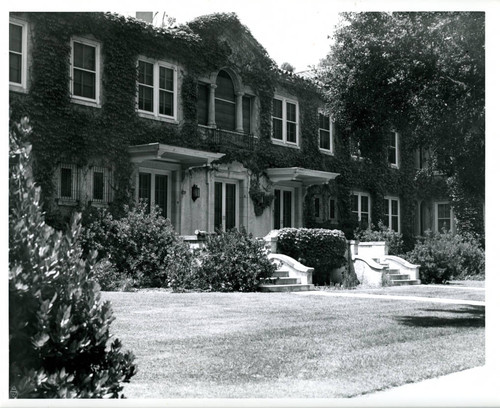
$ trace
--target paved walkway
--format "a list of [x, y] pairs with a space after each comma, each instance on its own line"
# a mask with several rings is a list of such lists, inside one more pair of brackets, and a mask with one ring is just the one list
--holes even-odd
[[342, 297], [365, 298], [377, 299], [392, 300], [415, 301], [438, 303], [467, 305], [484, 306], [486, 305], [485, 301], [480, 301], [456, 299], [438, 298], [429, 297], [411, 296], [385, 295], [370, 294], [368, 293], [351, 293], [330, 291], [304, 291], [302, 292], [291, 292], [297, 295], [306, 296], [325, 296]]

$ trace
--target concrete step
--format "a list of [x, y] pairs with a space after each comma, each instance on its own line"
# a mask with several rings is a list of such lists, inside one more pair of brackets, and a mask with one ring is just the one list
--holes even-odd
[[388, 268], [387, 273], [391, 275], [396, 275], [400, 274], [400, 270], [398, 269], [389, 269]]
[[407, 274], [390, 274], [389, 278], [394, 281], [405, 280], [409, 280], [409, 275]]
[[419, 279], [413, 280], [407, 279], [405, 280], [395, 280], [391, 281], [391, 285], [394, 286], [415, 285], [417, 285], [421, 284], [421, 281]]
[[298, 284], [300, 283], [300, 279], [296, 278], [277, 278], [274, 282], [275, 285], [285, 285], [294, 284]]
[[287, 292], [306, 291], [313, 290], [315, 285], [311, 284], [286, 284], [282, 285], [268, 284], [259, 284], [259, 290], [263, 292]]

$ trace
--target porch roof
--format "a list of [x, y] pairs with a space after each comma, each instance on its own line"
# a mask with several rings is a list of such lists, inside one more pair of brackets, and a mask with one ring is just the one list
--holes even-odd
[[129, 146], [128, 151], [133, 162], [141, 162], [145, 160], [157, 160], [172, 163], [180, 164], [184, 167], [201, 166], [212, 162], [219, 159], [225, 155], [224, 153], [217, 153], [192, 149], [183, 147], [175, 146], [159, 143], [152, 143], [148, 144]]
[[317, 184], [322, 184], [327, 183], [331, 180], [335, 179], [339, 174], [330, 172], [315, 170], [298, 167], [291, 167], [287, 168], [270, 168], [266, 170], [267, 175], [272, 183], [276, 183], [288, 181], [298, 181], [307, 186]]

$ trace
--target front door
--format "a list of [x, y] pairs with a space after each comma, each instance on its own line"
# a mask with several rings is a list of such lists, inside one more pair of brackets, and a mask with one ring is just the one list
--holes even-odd
[[164, 171], [149, 169], [140, 169], [138, 176], [138, 199], [147, 202], [147, 207], [150, 211], [151, 206], [155, 206], [159, 207], [160, 212], [164, 217], [169, 218], [171, 217], [170, 206], [169, 207], [170, 196], [169, 175], [169, 171]]

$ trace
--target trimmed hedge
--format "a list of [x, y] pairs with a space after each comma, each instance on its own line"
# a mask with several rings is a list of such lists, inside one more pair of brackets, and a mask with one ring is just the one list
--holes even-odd
[[338, 230], [298, 228], [285, 228], [278, 231], [277, 251], [289, 256], [309, 267], [314, 267], [313, 280], [314, 284], [322, 285], [330, 283], [330, 274], [333, 269], [343, 267], [346, 263], [346, 259], [345, 255], [347, 248], [347, 244], [344, 233]]
[[404, 245], [403, 238], [402, 234], [390, 229], [381, 222], [380, 220], [377, 226], [372, 224], [370, 228], [365, 230], [361, 229], [357, 229], [354, 234], [354, 238], [361, 242], [384, 241], [388, 248], [388, 254], [398, 256], [404, 253]]
[[205, 247], [200, 251], [200, 266], [194, 269], [189, 282], [185, 282], [184, 289], [195, 289], [207, 291], [217, 291], [224, 292], [235, 291], [248, 292], [257, 290], [259, 284], [270, 278], [277, 268], [267, 257], [268, 252], [263, 242], [253, 238], [251, 234], [248, 234], [244, 231], [232, 230], [227, 232], [222, 232], [208, 237]]

